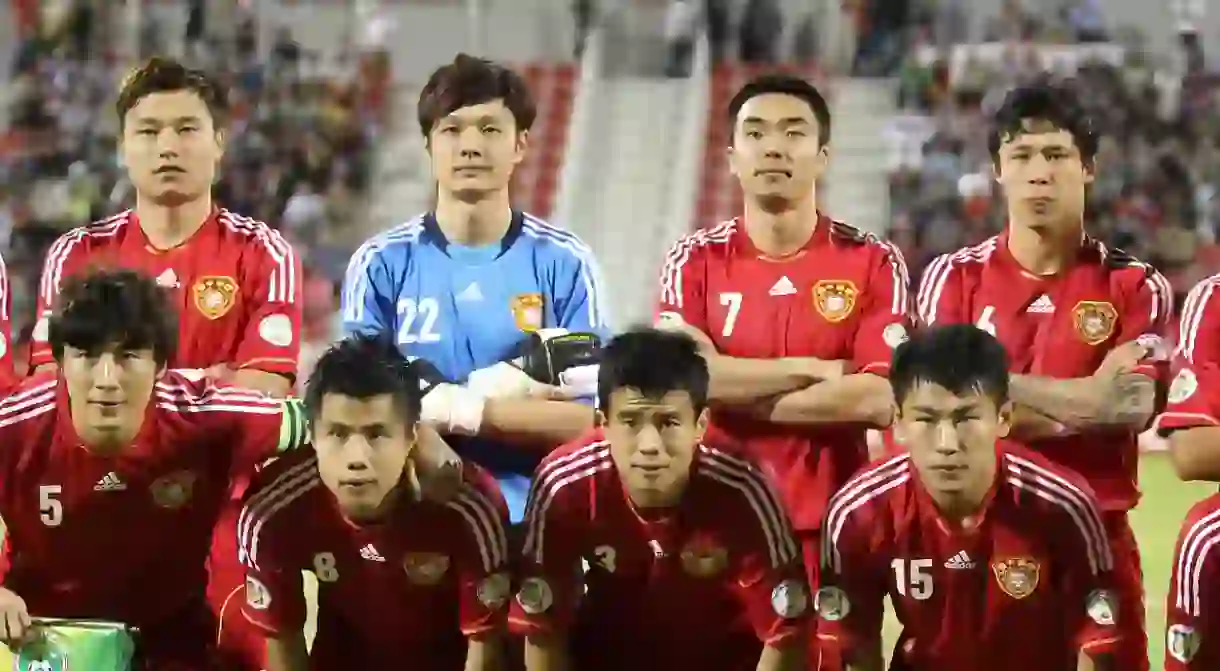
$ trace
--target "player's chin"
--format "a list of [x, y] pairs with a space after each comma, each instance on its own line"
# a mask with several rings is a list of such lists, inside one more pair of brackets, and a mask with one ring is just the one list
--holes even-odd
[[350, 487], [341, 485], [335, 494], [340, 508], [346, 517], [355, 521], [370, 520], [377, 516], [385, 498], [385, 492], [379, 488], [372, 486]]
[[197, 200], [202, 194], [195, 189], [189, 188], [185, 185], [174, 185], [158, 184], [144, 192], [150, 197], [153, 202], [160, 206], [173, 207]]

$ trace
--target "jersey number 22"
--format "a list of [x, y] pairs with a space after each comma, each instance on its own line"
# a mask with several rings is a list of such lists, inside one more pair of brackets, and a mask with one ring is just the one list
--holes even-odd
[[435, 331], [438, 317], [440, 311], [438, 302], [435, 298], [426, 297], [418, 299], [410, 298], [403, 298], [398, 301], [397, 310], [400, 325], [398, 331], [398, 344], [436, 343], [442, 340], [441, 335]]

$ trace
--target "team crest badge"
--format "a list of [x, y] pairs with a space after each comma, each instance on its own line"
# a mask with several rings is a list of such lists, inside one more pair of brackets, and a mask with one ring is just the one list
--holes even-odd
[[1111, 303], [1107, 302], [1083, 301], [1077, 304], [1073, 312], [1074, 325], [1080, 338], [1089, 345], [1097, 345], [1107, 340], [1113, 334], [1117, 320], [1117, 312]]
[[834, 323], [846, 319], [853, 311], [857, 301], [858, 291], [852, 282], [844, 280], [823, 280], [816, 283], [813, 289], [813, 299], [816, 310], [828, 321]]
[[238, 285], [232, 278], [220, 276], [210, 276], [201, 278], [194, 284], [192, 292], [195, 306], [200, 313], [210, 320], [215, 320], [221, 318], [231, 310], [236, 302], [238, 291]]
[[1172, 382], [1168, 394], [1168, 401], [1172, 403], [1181, 403], [1192, 397], [1197, 390], [1198, 386], [1198, 381], [1196, 376], [1190, 368], [1182, 368]]
[[407, 553], [402, 562], [403, 569], [412, 583], [424, 586], [433, 586], [440, 582], [446, 573], [450, 565], [450, 558], [446, 555], [435, 553]]
[[723, 547], [704, 542], [691, 542], [682, 549], [680, 557], [683, 568], [689, 575], [701, 578], [707, 578], [721, 573], [728, 565], [728, 551]]
[[1168, 628], [1166, 644], [1169, 654], [1176, 660], [1184, 664], [1189, 664], [1197, 654], [1201, 645], [1201, 637], [1195, 629], [1187, 625], [1175, 624]]
[[513, 298], [511, 304], [511, 310], [517, 327], [524, 332], [531, 333], [543, 328], [543, 310], [544, 302], [541, 294], [537, 293], [518, 294]]
[[499, 609], [504, 605], [511, 594], [511, 581], [506, 573], [497, 573], [488, 576], [479, 584], [476, 594], [479, 602], [489, 609]]
[[1033, 558], [1025, 557], [1016, 557], [1000, 560], [992, 563], [992, 568], [998, 584], [1005, 593], [1015, 599], [1023, 599], [1033, 594], [1038, 585], [1040, 576], [1040, 566]]
[[772, 606], [775, 613], [782, 618], [789, 619], [798, 617], [805, 613], [809, 605], [810, 599], [805, 584], [796, 580], [784, 580], [773, 589], [771, 597]]
[[191, 499], [196, 478], [195, 474], [188, 471], [181, 471], [160, 478], [153, 482], [150, 488], [150, 492], [156, 505], [162, 508], [173, 510], [181, 508], [187, 504]]

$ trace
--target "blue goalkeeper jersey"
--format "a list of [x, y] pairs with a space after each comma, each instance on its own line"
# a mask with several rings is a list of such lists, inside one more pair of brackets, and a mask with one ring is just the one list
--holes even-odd
[[[349, 263], [342, 293], [343, 332], [392, 332], [404, 356], [426, 358], [451, 380], [462, 381], [472, 372], [511, 357], [528, 333], [541, 328], [562, 328], [608, 335], [597, 267], [591, 251], [577, 236], [524, 213], [514, 211], [509, 231], [499, 243], [476, 248], [449, 243], [430, 212], [383, 233], [362, 244]], [[455, 441], [455, 450], [492, 471], [500, 482], [514, 521], [520, 520], [536, 460], [527, 449], [474, 438]]]

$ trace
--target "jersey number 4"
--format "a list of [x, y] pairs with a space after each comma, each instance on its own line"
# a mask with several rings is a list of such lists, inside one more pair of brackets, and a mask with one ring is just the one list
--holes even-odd
[[435, 331], [438, 317], [440, 311], [438, 301], [434, 298], [427, 297], [419, 299], [405, 298], [399, 300], [397, 306], [397, 313], [399, 317], [398, 344], [433, 343], [441, 341], [441, 335]]
[[896, 589], [899, 595], [921, 601], [930, 598], [933, 593], [933, 583], [931, 571], [932, 565], [932, 559], [917, 559], [909, 560], [899, 558], [892, 560], [891, 565], [894, 574]]

